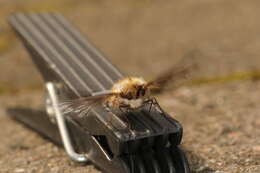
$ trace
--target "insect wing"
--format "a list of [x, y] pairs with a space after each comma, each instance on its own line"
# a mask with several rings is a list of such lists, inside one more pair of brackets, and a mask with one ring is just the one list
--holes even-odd
[[177, 63], [169, 69], [161, 74], [156, 78], [153, 80], [149, 82], [148, 81], [147, 87], [157, 92], [160, 92], [164, 90], [167, 84], [171, 83], [171, 84], [175, 85], [175, 87], [180, 85], [182, 81], [188, 78], [188, 77], [195, 68], [197, 68], [197, 64], [194, 59], [197, 53], [196, 51], [192, 51], [187, 54]]
[[106, 98], [112, 95], [113, 94], [102, 94], [104, 95], [93, 96], [83, 97], [73, 100], [66, 101], [60, 104], [59, 106], [63, 114], [67, 114], [73, 112], [79, 115], [79, 116], [83, 116], [87, 114], [91, 109], [92, 108], [97, 105], [102, 103], [104, 100]]

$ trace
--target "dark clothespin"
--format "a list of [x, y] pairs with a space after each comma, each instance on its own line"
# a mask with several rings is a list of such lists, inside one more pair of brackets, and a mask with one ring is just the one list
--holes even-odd
[[92, 109], [87, 116], [79, 116], [74, 112], [67, 115], [63, 115], [58, 105], [65, 100], [90, 95], [110, 89], [115, 82], [124, 76], [65, 19], [65, 18], [58, 14], [15, 14], [9, 18], [10, 24], [22, 40], [38, 69], [41, 73], [46, 85], [46, 111], [36, 111], [25, 109], [13, 109], [9, 111], [12, 117], [38, 132], [48, 138], [55, 143], [64, 147], [69, 157], [74, 161], [83, 163], [90, 162], [105, 172], [110, 173], [188, 173], [190, 172], [185, 155], [179, 146], [182, 138], [182, 127], [179, 122], [175, 120], [154, 105], [151, 110], [147, 111], [145, 107], [141, 109], [128, 113], [129, 121], [131, 129], [123, 119], [122, 115], [105, 110], [103, 106], [97, 106]]

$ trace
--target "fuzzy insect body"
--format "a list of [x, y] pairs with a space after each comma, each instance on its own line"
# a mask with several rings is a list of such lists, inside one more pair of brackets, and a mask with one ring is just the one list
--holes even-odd
[[114, 108], [127, 107], [133, 109], [135, 109], [141, 107], [148, 98], [149, 100], [150, 94], [150, 89], [147, 84], [148, 84], [143, 78], [137, 77], [128, 77], [121, 80], [120, 80], [114, 84], [111, 90], [111, 92], [116, 94], [110, 96], [105, 99], [105, 103], [110, 107]]
[[189, 70], [191, 66], [183, 65], [179, 65], [157, 77], [155, 80], [150, 81], [146, 81], [141, 77], [126, 77], [118, 81], [113, 85], [109, 91], [103, 92], [103, 91], [95, 93], [91, 96], [85, 97], [81, 97], [81, 98], [65, 102], [61, 104], [61, 108], [63, 113], [67, 113], [72, 112], [79, 113], [85, 116], [95, 105], [100, 104], [104, 105], [106, 107], [113, 109], [115, 108], [118, 109], [126, 108], [127, 110], [136, 109], [142, 107], [146, 102], [151, 104], [157, 103], [153, 96], [151, 98], [151, 92], [158, 89], [162, 89], [169, 81], [175, 82], [178, 78], [181, 78], [185, 77]]

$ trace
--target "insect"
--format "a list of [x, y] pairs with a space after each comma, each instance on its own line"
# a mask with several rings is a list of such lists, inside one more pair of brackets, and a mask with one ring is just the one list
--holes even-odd
[[113, 109], [118, 109], [124, 112], [124, 110], [128, 111], [132, 110], [137, 109], [147, 104], [150, 104], [149, 112], [151, 109], [152, 105], [157, 104], [158, 106], [156, 99], [154, 98], [152, 93], [155, 91], [160, 91], [169, 81], [174, 82], [180, 78], [184, 78], [188, 73], [192, 65], [190, 64], [183, 65], [183, 62], [176, 65], [153, 80], [148, 82], [141, 77], [126, 77], [118, 81], [112, 86], [110, 90], [101, 92], [94, 93], [92, 96], [84, 97], [62, 103], [61, 106], [63, 113], [73, 112], [77, 112], [82, 116], [86, 115], [95, 105], [99, 104], [103, 104], [106, 108]]

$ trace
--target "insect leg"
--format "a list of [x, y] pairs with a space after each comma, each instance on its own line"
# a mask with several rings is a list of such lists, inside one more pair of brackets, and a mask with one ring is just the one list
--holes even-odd
[[151, 109], [153, 105], [153, 101], [151, 100], [150, 99], [147, 103], [151, 104], [149, 106], [149, 114], [151, 111]]
[[125, 112], [123, 109], [124, 107], [123, 106], [119, 106], [119, 110], [120, 110], [123, 115]]
[[152, 99], [149, 99], [145, 101], [144, 104], [145, 106], [145, 104], [149, 104], [149, 114], [151, 111], [152, 106], [154, 103]]
[[[130, 120], [129, 119], [127, 115], [127, 114], [130, 110], [129, 106], [127, 105], [120, 105], [119, 108], [119, 110], [123, 113], [124, 117], [124, 118], [130, 129], [132, 129]], [[126, 111], [121, 110], [123, 109], [126, 109]]]
[[153, 103], [153, 105], [157, 105], [155, 106], [161, 111], [159, 112], [164, 112], [160, 105], [158, 103], [155, 97], [154, 97], [151, 99]]

